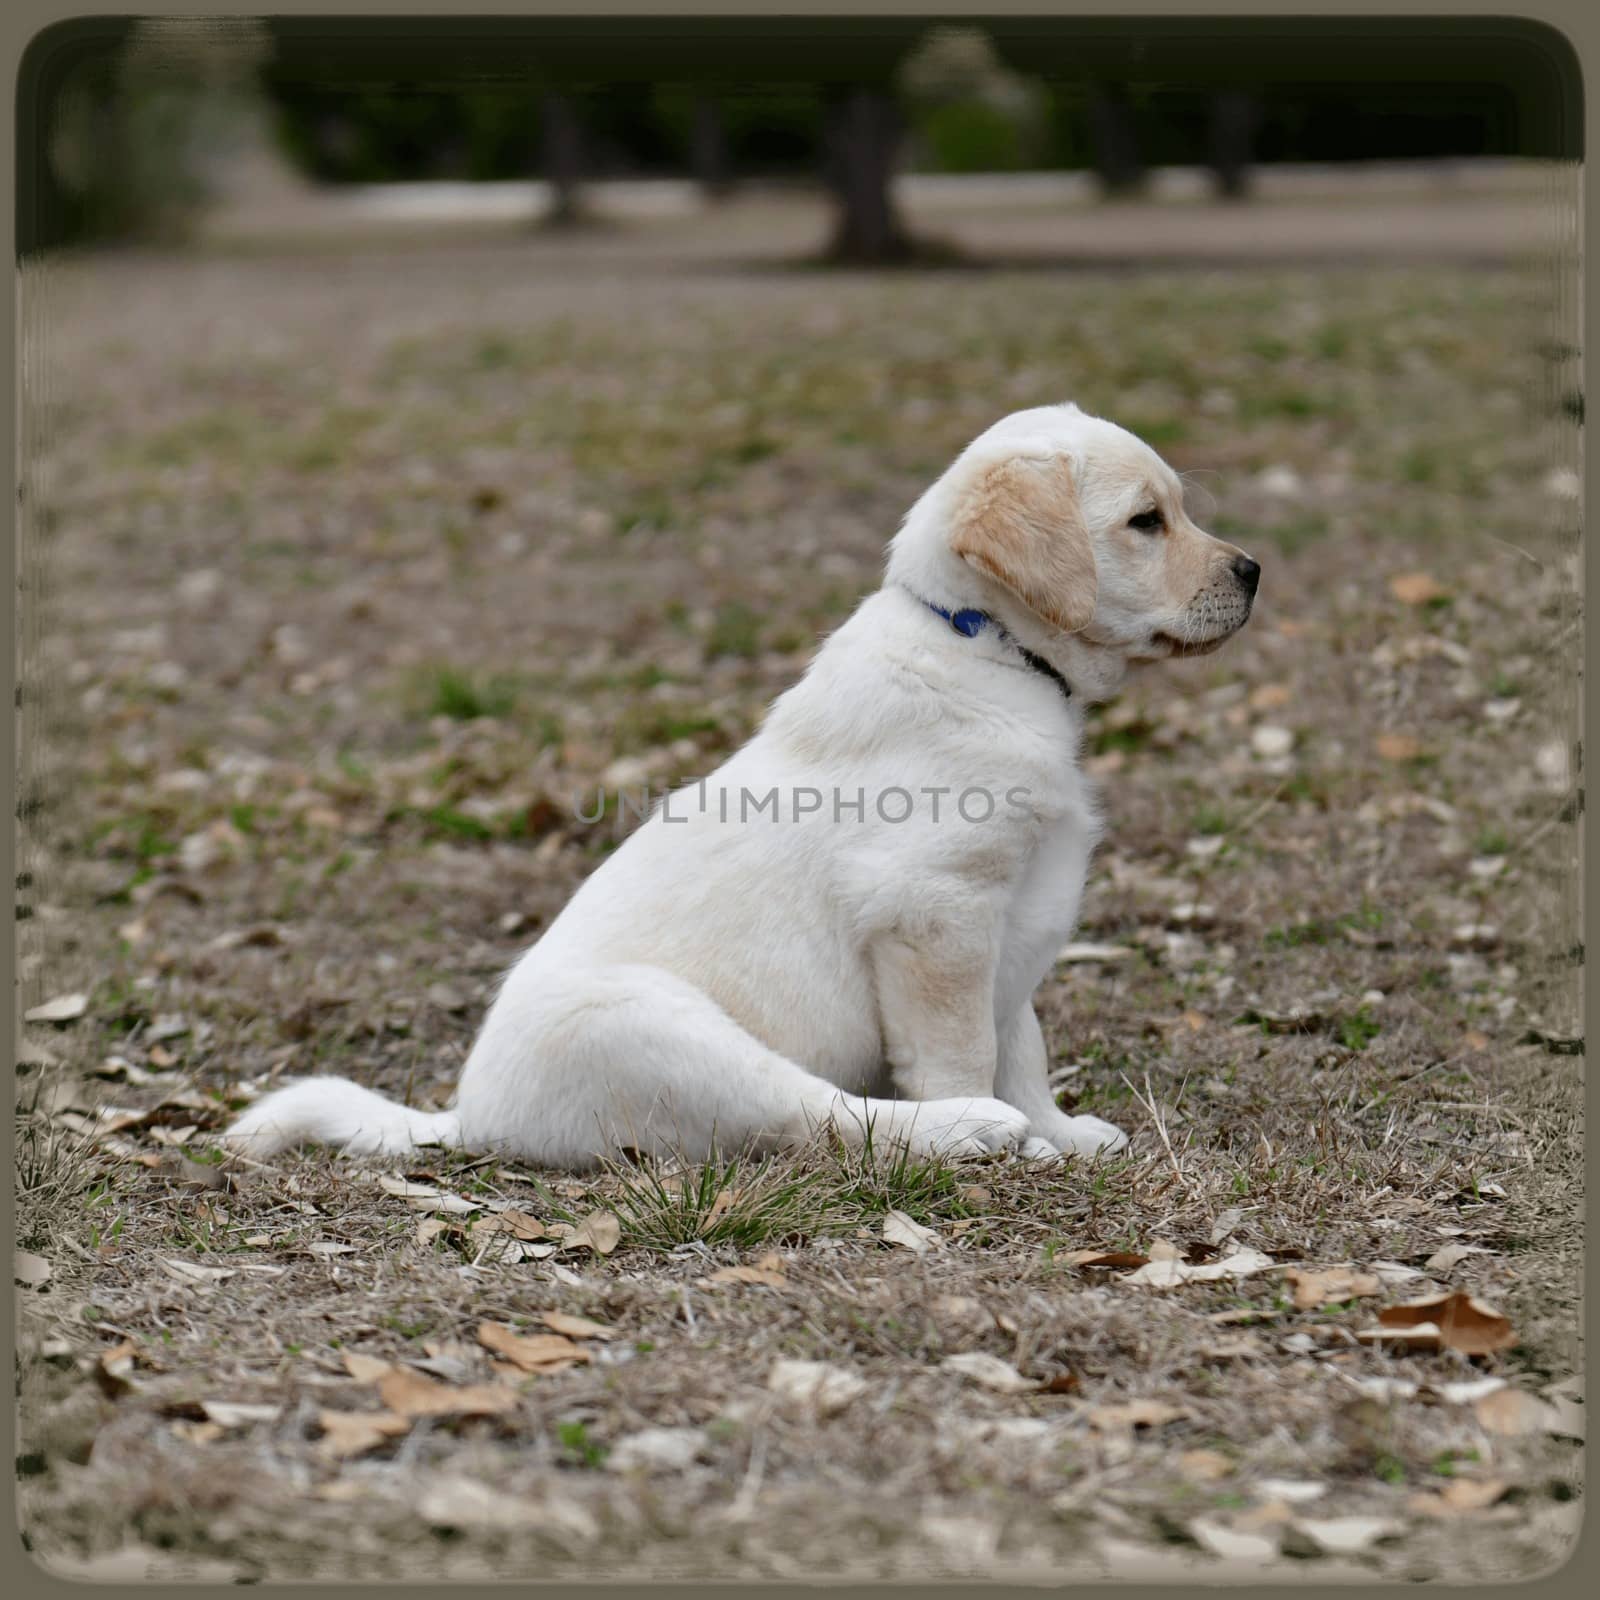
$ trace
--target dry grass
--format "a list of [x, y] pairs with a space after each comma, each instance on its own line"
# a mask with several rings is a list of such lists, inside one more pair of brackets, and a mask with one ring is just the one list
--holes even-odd
[[[49, 411], [35, 411], [30, 490], [46, 638], [29, 672], [42, 724], [24, 794], [24, 1002], [81, 989], [83, 1019], [26, 1033], [20, 1079], [19, 1240], [53, 1275], [22, 1295], [22, 1520], [30, 1546], [57, 1570], [277, 1577], [1074, 1575], [1226, 1571], [1196, 1544], [1196, 1521], [1248, 1530], [1273, 1478], [1325, 1484], [1306, 1516], [1384, 1518], [1390, 1535], [1316, 1575], [1524, 1577], [1553, 1563], [1573, 1538], [1580, 1454], [1569, 1437], [1492, 1435], [1469, 1408], [1362, 1392], [1372, 1378], [1459, 1379], [1464, 1357], [1390, 1354], [1356, 1340], [1379, 1300], [1296, 1309], [1285, 1268], [1394, 1261], [1435, 1282], [1480, 1294], [1513, 1319], [1518, 1343], [1476, 1365], [1537, 1393], [1577, 1371], [1582, 1129], [1576, 1011], [1574, 774], [1567, 769], [1577, 511], [1550, 470], [1573, 461], [1569, 356], [1537, 275], [1433, 269], [1119, 276], [810, 276], [537, 277], [519, 250], [500, 244], [383, 262], [87, 262], [51, 283]], [[1040, 1006], [1064, 1100], [1130, 1128], [1129, 1156], [1100, 1166], [868, 1161], [829, 1150], [673, 1172], [616, 1166], [587, 1180], [442, 1157], [415, 1179], [481, 1208], [436, 1217], [325, 1154], [220, 1165], [207, 1139], [232, 1107], [286, 1073], [337, 1069], [425, 1104], [445, 1096], [496, 975], [613, 843], [612, 821], [578, 824], [570, 805], [623, 756], [658, 778], [706, 771], [869, 584], [897, 515], [953, 448], [1001, 409], [1066, 392], [1150, 432], [1267, 568], [1257, 621], [1228, 653], [1142, 680], [1094, 719], [1089, 740], [1111, 820], [1079, 935], [1132, 953], [1054, 972]], [[552, 1310], [610, 1324], [586, 1362], [517, 1382], [515, 1405], [491, 1417], [426, 1419], [362, 1457], [329, 1459], [317, 1414], [378, 1406], [346, 1357], [428, 1364], [439, 1381], [499, 1383], [475, 1333], [485, 1319], [535, 1333]], [[1198, 1262], [1235, 1246], [1270, 1254], [1273, 1269], [1160, 1292], [1070, 1260], [1082, 1248], [1146, 1251], [1161, 1240]], [[473, 1225], [501, 1207], [569, 1225], [604, 1207], [622, 1224], [615, 1252], [514, 1259]], [[766, 1388], [781, 1358], [847, 1366], [867, 1388], [834, 1418], [810, 1418]], [[611, 1471], [629, 1437], [656, 1427], [693, 1429], [695, 1460], [671, 1470]], [[1424, 1516], [1415, 1498], [1459, 1477], [1504, 1479], [1503, 1501], [1463, 1519]], [[952, 1352], [986, 1352], [1057, 1388], [999, 1394], [940, 1364]], [[940, 1235], [921, 1255], [881, 1238], [891, 1208]], [[1133, 1432], [1105, 1408], [1161, 1400], [1184, 1415]], [[1388, 578], [1425, 569], [1444, 592], [1431, 604], [1397, 600]], [[766, 1259], [779, 1285], [711, 1283], [720, 1267]], [[272, 1409], [225, 1427], [205, 1416], [218, 1399]], [[1263, 723], [1295, 735], [1287, 757], [1256, 753]], [[99, 1363], [128, 1340], [138, 1354], [120, 1379]], [[1476, 1247], [1451, 1267], [1425, 1265], [1450, 1242]], [[99, 1105], [142, 1114], [107, 1136]]]

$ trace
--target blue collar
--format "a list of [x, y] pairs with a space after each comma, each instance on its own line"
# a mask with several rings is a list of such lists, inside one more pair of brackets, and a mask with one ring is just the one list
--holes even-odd
[[1071, 697], [1072, 689], [1060, 672], [1044, 658], [1029, 650], [1011, 635], [987, 613], [973, 608], [965, 608], [953, 612], [931, 601], [921, 600], [924, 606], [947, 622], [955, 633], [967, 638], [975, 637], [986, 629], [992, 629], [998, 638], [1011, 644], [1019, 653], [1028, 667], [1054, 681], [1065, 699]]
[[987, 613], [974, 609], [963, 609], [954, 613], [930, 601], [923, 601], [927, 608], [948, 622], [954, 631], [968, 638], [974, 637], [988, 627], [993, 627], [1002, 638], [1007, 636]]

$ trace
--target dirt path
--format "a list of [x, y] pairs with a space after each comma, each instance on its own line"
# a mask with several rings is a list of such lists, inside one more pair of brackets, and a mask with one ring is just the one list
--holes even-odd
[[[605, 263], [510, 238], [412, 250], [86, 262], [26, 288], [50, 313], [25, 491], [36, 650], [24, 679], [23, 1003], [83, 995], [82, 1015], [26, 1028], [20, 1077], [22, 1524], [53, 1571], [267, 1577], [1030, 1574], [1528, 1576], [1562, 1558], [1577, 1527], [1581, 1110], [1574, 937], [1575, 370], [1546, 269], [1444, 267], [854, 276]], [[337, 1069], [427, 1104], [445, 1097], [496, 976], [614, 841], [573, 817], [596, 783], [695, 776], [738, 740], [870, 584], [898, 516], [959, 444], [1003, 409], [1065, 395], [1141, 430], [1190, 474], [1202, 520], [1251, 546], [1266, 568], [1257, 620], [1227, 653], [1144, 678], [1092, 720], [1089, 751], [1111, 818], [1078, 937], [1115, 950], [1059, 964], [1040, 1001], [1063, 1098], [1134, 1131], [1132, 1155], [1100, 1171], [861, 1166], [824, 1151], [766, 1168], [573, 1180], [485, 1163], [379, 1173], [314, 1154], [255, 1168], [217, 1166], [208, 1137], [233, 1107], [287, 1073]], [[1448, 1290], [1489, 1303], [1488, 1354], [1370, 1343], [1378, 1309]], [[599, 1209], [620, 1219], [614, 1250], [575, 1247], [563, 1231]], [[837, 1374], [819, 1395], [787, 1362], [821, 1361]]]

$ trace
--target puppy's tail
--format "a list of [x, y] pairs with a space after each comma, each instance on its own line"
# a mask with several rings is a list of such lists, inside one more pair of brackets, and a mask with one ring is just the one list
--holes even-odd
[[346, 1079], [322, 1076], [288, 1084], [249, 1108], [223, 1135], [224, 1143], [248, 1155], [263, 1157], [305, 1142], [328, 1144], [350, 1155], [396, 1156], [414, 1154], [421, 1146], [460, 1146], [460, 1120], [455, 1109], [432, 1113], [411, 1109]]

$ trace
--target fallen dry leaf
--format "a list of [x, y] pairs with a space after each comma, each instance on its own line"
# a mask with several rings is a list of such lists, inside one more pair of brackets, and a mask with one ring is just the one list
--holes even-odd
[[1233, 1526], [1240, 1531], [1265, 1529], [1279, 1532], [1286, 1525], [1292, 1522], [1294, 1514], [1288, 1503], [1276, 1498], [1259, 1497], [1259, 1503], [1235, 1516]]
[[480, 1351], [477, 1346], [456, 1340], [424, 1340], [422, 1344], [427, 1359], [413, 1360], [412, 1364], [428, 1374], [453, 1382], [469, 1382], [475, 1376]]
[[1450, 1404], [1470, 1404], [1483, 1397], [1506, 1387], [1508, 1380], [1497, 1376], [1485, 1376], [1476, 1379], [1427, 1385], [1427, 1392]]
[[1232, 1527], [1214, 1519], [1202, 1517], [1190, 1521], [1189, 1529], [1196, 1542], [1211, 1554], [1227, 1560], [1250, 1563], [1275, 1560], [1280, 1552], [1281, 1534], [1277, 1528], [1253, 1531]]
[[1217, 1261], [1194, 1265], [1175, 1259], [1150, 1261], [1121, 1280], [1127, 1284], [1162, 1289], [1197, 1281], [1214, 1281], [1245, 1276], [1276, 1266], [1272, 1257], [1252, 1249], [1242, 1249]]
[[341, 1352], [341, 1359], [348, 1373], [359, 1382], [375, 1383], [393, 1369], [393, 1363], [358, 1352], [345, 1350]]
[[1214, 1482], [1232, 1475], [1235, 1469], [1233, 1461], [1218, 1451], [1206, 1449], [1192, 1449], [1179, 1454], [1178, 1463], [1180, 1472], [1192, 1482]]
[[1295, 735], [1292, 729], [1277, 724], [1263, 723], [1253, 729], [1251, 735], [1251, 746], [1255, 754], [1266, 759], [1277, 759], [1287, 755], [1294, 747]]
[[579, 1503], [550, 1493], [539, 1497], [508, 1493], [461, 1475], [440, 1475], [424, 1491], [417, 1502], [417, 1513], [426, 1523], [440, 1527], [503, 1530], [532, 1528], [584, 1542], [594, 1539], [600, 1530], [592, 1515]]
[[769, 1374], [768, 1388], [786, 1402], [815, 1411], [818, 1416], [827, 1417], [842, 1411], [870, 1387], [866, 1380], [848, 1369], [818, 1361], [782, 1359], [775, 1363]]
[[619, 1473], [641, 1470], [682, 1471], [690, 1466], [705, 1447], [705, 1437], [698, 1427], [650, 1427], [619, 1439], [606, 1459], [605, 1465], [608, 1470]]
[[1386, 761], [1399, 762], [1415, 759], [1421, 752], [1422, 748], [1420, 741], [1413, 736], [1395, 733], [1384, 733], [1378, 735], [1375, 741], [1375, 748], [1379, 756]]
[[1262, 1354], [1265, 1348], [1259, 1337], [1252, 1333], [1246, 1332], [1215, 1340], [1202, 1347], [1202, 1355], [1209, 1360], [1238, 1360], [1251, 1358]]
[[995, 1317], [976, 1297], [962, 1295], [941, 1295], [934, 1298], [928, 1309], [935, 1319], [954, 1328], [986, 1334], [995, 1327]]
[[1374, 1274], [1349, 1267], [1333, 1267], [1319, 1270], [1288, 1269], [1285, 1275], [1292, 1287], [1294, 1304], [1299, 1310], [1312, 1310], [1329, 1303], [1379, 1294], [1382, 1287], [1380, 1279]]
[[1038, 1392], [1054, 1394], [1077, 1394], [1081, 1388], [1081, 1380], [1076, 1373], [1066, 1371], [1052, 1374], [1038, 1383]]
[[221, 1282], [235, 1275], [234, 1269], [216, 1268], [169, 1258], [161, 1258], [161, 1264], [166, 1271], [177, 1280], [200, 1288], [211, 1289]]
[[126, 1339], [102, 1352], [98, 1358], [95, 1369], [96, 1382], [103, 1392], [114, 1399], [132, 1390], [132, 1374], [140, 1351], [135, 1341]]
[[557, 1334], [563, 1334], [575, 1339], [587, 1338], [609, 1341], [617, 1337], [616, 1330], [606, 1325], [578, 1316], [557, 1311], [541, 1313], [540, 1318], [544, 1325]]
[[1151, 1259], [1148, 1255], [1132, 1252], [1083, 1249], [1071, 1252], [1064, 1259], [1066, 1264], [1082, 1268], [1128, 1270], [1143, 1267]]
[[485, 1321], [478, 1325], [477, 1338], [484, 1347], [504, 1357], [523, 1372], [548, 1373], [593, 1360], [591, 1353], [562, 1334], [522, 1335], [502, 1324]]
[[1506, 1386], [1471, 1401], [1473, 1414], [1485, 1431], [1504, 1437], [1514, 1437], [1556, 1431], [1557, 1413], [1549, 1403], [1525, 1391]]
[[1425, 1261], [1424, 1267], [1427, 1272], [1440, 1275], [1447, 1273], [1463, 1260], [1473, 1255], [1488, 1253], [1483, 1247], [1457, 1242], [1448, 1245], [1436, 1252]]
[[1321, 1519], [1296, 1518], [1291, 1526], [1315, 1552], [1333, 1555], [1359, 1554], [1375, 1543], [1404, 1532], [1403, 1525], [1388, 1518], [1352, 1516], [1343, 1518]]
[[170, 1424], [172, 1435], [193, 1446], [204, 1447], [227, 1436], [228, 1429], [219, 1423], [178, 1418]]
[[1281, 1504], [1301, 1504], [1317, 1499], [1327, 1492], [1327, 1485], [1318, 1481], [1265, 1478], [1256, 1481], [1251, 1491], [1264, 1501]]
[[1218, 1312], [1206, 1314], [1206, 1320], [1220, 1326], [1246, 1322], [1267, 1321], [1276, 1319], [1286, 1314], [1284, 1310], [1276, 1307], [1261, 1307], [1245, 1306]]
[[1088, 1422], [1097, 1430], [1102, 1432], [1159, 1427], [1188, 1417], [1191, 1413], [1185, 1407], [1153, 1399], [1136, 1399], [1128, 1402], [1092, 1407], [1088, 1413]]
[[1408, 1508], [1415, 1513], [1426, 1516], [1446, 1518], [1470, 1515], [1496, 1504], [1505, 1494], [1510, 1486], [1504, 1479], [1453, 1478], [1437, 1492], [1426, 1492], [1413, 1495], [1408, 1502]]
[[1138, 952], [1134, 947], [1112, 944], [1088, 942], [1073, 942], [1062, 947], [1056, 957], [1057, 962], [1065, 964], [1086, 964], [1119, 962], [1135, 956]]
[[1385, 1286], [1391, 1287], [1420, 1279], [1423, 1275], [1420, 1270], [1400, 1263], [1384, 1260], [1375, 1260], [1368, 1263], [1368, 1270], [1378, 1277]]
[[1396, 1344], [1406, 1348], [1425, 1350], [1450, 1349], [1469, 1355], [1485, 1355], [1512, 1346], [1518, 1340], [1510, 1320], [1476, 1298], [1456, 1291], [1381, 1309], [1378, 1328], [1363, 1331], [1356, 1336], [1366, 1342]]
[[1293, 694], [1289, 686], [1284, 684], [1264, 684], [1259, 686], [1250, 693], [1247, 703], [1252, 710], [1263, 711], [1278, 709], [1289, 704], [1293, 698]]
[[1041, 1387], [1037, 1381], [1023, 1376], [1015, 1367], [995, 1356], [981, 1352], [966, 1352], [945, 1356], [940, 1367], [958, 1373], [985, 1387], [1000, 1393], [1019, 1393], [1036, 1391]]
[[747, 1284], [774, 1287], [785, 1287], [789, 1281], [784, 1274], [778, 1271], [757, 1266], [736, 1265], [720, 1269], [710, 1275], [705, 1281], [711, 1284]]
[[358, 1479], [346, 1478], [334, 1478], [312, 1490], [314, 1497], [322, 1501], [341, 1504], [349, 1504], [369, 1498], [371, 1494], [371, 1486]]
[[514, 1390], [502, 1384], [452, 1385], [435, 1380], [409, 1368], [395, 1367], [377, 1381], [378, 1393], [386, 1408], [402, 1416], [483, 1416], [501, 1414], [516, 1407], [519, 1398]]
[[1423, 605], [1446, 596], [1448, 591], [1426, 572], [1410, 572], [1393, 575], [1389, 581], [1389, 588], [1392, 595], [1403, 604], [1415, 606]]
[[324, 1409], [318, 1412], [318, 1422], [324, 1434], [317, 1447], [318, 1454], [327, 1459], [344, 1459], [360, 1455], [408, 1432], [412, 1426], [412, 1419], [389, 1411], [355, 1413]]
[[408, 1200], [437, 1200], [442, 1192], [434, 1185], [404, 1180], [387, 1175], [379, 1175], [377, 1180], [380, 1187], [391, 1196]]
[[547, 1237], [547, 1230], [542, 1221], [522, 1211], [508, 1208], [490, 1219], [497, 1224], [499, 1230], [510, 1233], [520, 1240], [535, 1241]]
[[904, 1212], [896, 1209], [891, 1209], [886, 1214], [882, 1223], [881, 1236], [885, 1242], [909, 1249], [916, 1253], [923, 1253], [943, 1243], [936, 1231], [918, 1223]]
[[18, 1250], [14, 1252], [14, 1281], [28, 1288], [38, 1289], [49, 1281], [53, 1273], [52, 1265], [48, 1260], [30, 1252]]
[[235, 1429], [245, 1427], [252, 1423], [273, 1420], [280, 1414], [281, 1407], [271, 1404], [256, 1404], [220, 1401], [202, 1401], [201, 1406], [207, 1420], [225, 1429]]
[[88, 996], [83, 993], [68, 993], [53, 998], [24, 1012], [23, 1020], [28, 1023], [62, 1023], [76, 1020], [84, 1015], [88, 1007]]
[[550, 1237], [559, 1240], [562, 1249], [570, 1251], [587, 1249], [601, 1255], [609, 1255], [616, 1247], [620, 1239], [620, 1221], [612, 1212], [603, 1209], [592, 1212], [575, 1225], [557, 1223], [550, 1225], [547, 1231]]

